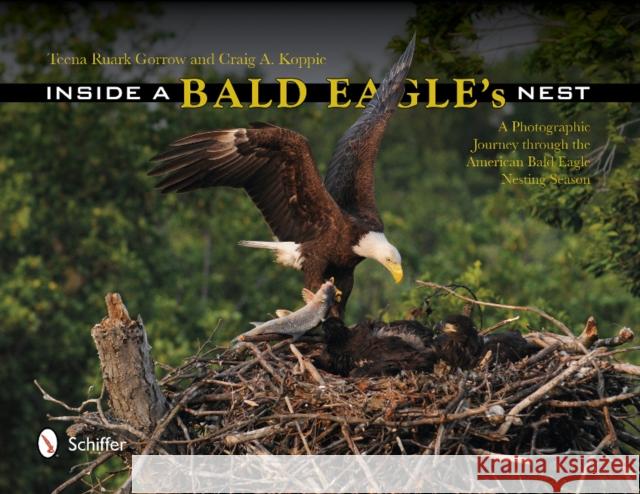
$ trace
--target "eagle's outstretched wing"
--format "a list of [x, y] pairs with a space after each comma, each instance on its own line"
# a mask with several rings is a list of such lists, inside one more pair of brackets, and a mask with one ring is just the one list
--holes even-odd
[[359, 118], [345, 133], [338, 142], [330, 161], [325, 179], [325, 187], [340, 207], [350, 213], [367, 220], [374, 226], [382, 228], [382, 223], [377, 212], [374, 187], [374, 166], [381, 140], [389, 119], [404, 94], [404, 83], [412, 60], [415, 44], [415, 34], [403, 54], [391, 69], [379, 87], [374, 97], [367, 105]]
[[152, 158], [158, 164], [148, 174], [153, 176], [166, 175], [156, 186], [164, 192], [184, 192], [195, 189], [216, 186], [227, 186], [245, 189], [262, 213], [274, 234], [282, 241], [302, 242], [316, 237], [320, 231], [334, 223], [342, 214], [339, 208], [323, 186], [306, 139], [296, 132], [269, 124], [256, 123], [249, 128], [243, 128], [203, 132], [175, 141], [169, 150]]

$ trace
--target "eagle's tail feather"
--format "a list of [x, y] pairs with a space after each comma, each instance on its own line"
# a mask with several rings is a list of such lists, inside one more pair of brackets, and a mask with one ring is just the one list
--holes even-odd
[[279, 245], [282, 242], [272, 241], [255, 241], [243, 240], [238, 242], [238, 245], [245, 247], [252, 248], [257, 248], [273, 250], [279, 250]]
[[243, 240], [238, 243], [238, 245], [251, 248], [266, 249], [274, 251], [276, 262], [283, 265], [292, 267], [299, 270], [302, 266], [304, 259], [301, 255], [300, 248], [300, 244], [293, 242], [265, 241], [251, 241]]

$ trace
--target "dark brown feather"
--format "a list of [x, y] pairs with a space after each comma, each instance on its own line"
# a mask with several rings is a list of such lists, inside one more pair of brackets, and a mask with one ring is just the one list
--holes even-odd
[[331, 158], [325, 180], [325, 186], [340, 207], [369, 224], [373, 230], [382, 231], [383, 226], [376, 207], [374, 184], [374, 167], [380, 145], [388, 120], [395, 110], [404, 93], [404, 84], [411, 62], [415, 45], [415, 35], [403, 54], [391, 69], [379, 87], [373, 99], [367, 104], [360, 117], [345, 133], [338, 142]]
[[329, 226], [334, 225], [342, 218], [342, 212], [326, 190], [318, 173], [306, 139], [298, 133], [269, 124], [260, 123], [251, 128], [201, 132], [181, 139], [172, 144], [171, 148], [153, 158], [157, 165], [148, 173], [153, 176], [166, 175], [155, 185], [164, 192], [183, 192], [211, 186], [227, 186], [245, 189], [262, 213], [274, 234], [282, 241], [304, 242], [314, 238]]
[[[414, 321], [396, 321], [390, 324], [386, 331], [377, 324], [370, 322], [362, 322], [350, 328], [346, 327], [339, 318], [327, 318], [323, 324], [326, 346], [326, 352], [318, 357], [316, 364], [323, 369], [343, 376], [362, 377], [386, 375], [393, 375], [403, 371], [431, 371], [437, 359], [434, 350], [420, 345], [416, 347], [412, 340], [416, 330], [422, 335], [424, 334], [415, 327]], [[412, 338], [407, 340], [402, 336], [405, 329]], [[430, 332], [425, 328], [424, 336]]]
[[518, 331], [512, 330], [506, 332], [490, 334], [483, 338], [484, 342], [482, 354], [481, 358], [490, 351], [492, 352], [492, 362], [507, 362], [505, 361], [515, 362], [536, 353], [540, 348], [528, 342]]

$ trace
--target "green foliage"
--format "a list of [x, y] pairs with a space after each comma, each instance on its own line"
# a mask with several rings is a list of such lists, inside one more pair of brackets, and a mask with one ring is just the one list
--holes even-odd
[[588, 218], [588, 224], [584, 235], [588, 238], [587, 263], [588, 270], [598, 276], [617, 271], [624, 274], [634, 295], [640, 296], [640, 179], [640, 142], [636, 142], [630, 150], [629, 162], [628, 166], [615, 169], [606, 182], [607, 192], [587, 206], [585, 213]]
[[[68, 475], [68, 468], [79, 460], [61, 448], [60, 457], [45, 463], [34, 447], [39, 430], [47, 424], [45, 412], [60, 414], [61, 409], [44, 403], [32, 382], [36, 378], [52, 394], [76, 404], [87, 398], [88, 384], [96, 384], [97, 364], [89, 332], [90, 326], [104, 315], [103, 295], [109, 290], [122, 290], [133, 310], [152, 310], [152, 289], [172, 275], [165, 238], [157, 226], [164, 216], [156, 194], [149, 190], [144, 163], [149, 154], [149, 142], [153, 142], [152, 113], [132, 106], [55, 104], [49, 105], [0, 104], [0, 108], [0, 230], [0, 352], [4, 363], [0, 372], [1, 440], [7, 447], [0, 455], [0, 492], [46, 492]], [[72, 54], [91, 45], [107, 48], [119, 31], [141, 27], [137, 19], [127, 14], [124, 6], [105, 11], [95, 6], [6, 5], [0, 17], [0, 41], [4, 52], [15, 56], [4, 76], [14, 82], [75, 79], [101, 80], [100, 67], [88, 66], [70, 75], [67, 67], [45, 65], [43, 58], [52, 46]], [[52, 425], [63, 439], [64, 424]], [[85, 38], [83, 29], [93, 34]]]
[[566, 3], [555, 7], [540, 5], [536, 10], [545, 17], [541, 28], [540, 37], [542, 41], [532, 55], [530, 62], [532, 70], [550, 74], [555, 82], [575, 82], [582, 80], [593, 82], [633, 82], [638, 78], [640, 38], [636, 25], [637, 6], [630, 3], [619, 5], [612, 3], [598, 3], [591, 5]]
[[[638, 105], [611, 104], [601, 105], [607, 118], [607, 153], [597, 164], [601, 169], [606, 156], [611, 152], [613, 171], [604, 170], [601, 174], [594, 173], [594, 187], [589, 190], [573, 190], [560, 196], [555, 191], [547, 191], [535, 197], [534, 214], [552, 225], [584, 230], [585, 246], [582, 262], [589, 271], [598, 276], [612, 272], [619, 273], [633, 295], [640, 296], [640, 255], [638, 229], [640, 214], [640, 173], [638, 145], [637, 131]], [[556, 12], [554, 17], [558, 22], [546, 26], [540, 35], [555, 42], [543, 42], [530, 58], [533, 69], [551, 73], [554, 79], [561, 81], [585, 79], [593, 82], [637, 83], [640, 65], [640, 35], [635, 27], [636, 7], [631, 5], [603, 4], [593, 9], [586, 9], [576, 6], [569, 6]], [[562, 106], [561, 111], [566, 118], [573, 117], [590, 106], [580, 107]], [[574, 218], [567, 225], [566, 218]]]
[[[473, 26], [473, 16], [478, 9], [475, 5], [468, 3], [458, 3], [454, 9], [448, 2], [433, 2], [416, 5], [416, 16], [410, 19], [408, 23], [408, 32], [415, 32], [418, 41], [415, 54], [416, 58], [431, 63], [446, 73], [461, 76], [465, 76], [478, 73], [482, 70], [482, 57], [465, 49], [467, 44], [477, 40], [478, 36]], [[389, 46], [396, 51], [401, 52], [406, 48], [406, 42], [400, 38], [394, 38]]]
[[[578, 263], [597, 276], [616, 272], [621, 278], [621, 283], [629, 287], [632, 294], [640, 296], [640, 262], [637, 225], [640, 212], [637, 141], [638, 107], [627, 103], [587, 104], [557, 104], [559, 114], [555, 118], [571, 119], [586, 118], [595, 123], [592, 135], [593, 147], [603, 145], [601, 156], [594, 152], [592, 167], [588, 170], [593, 186], [548, 187], [527, 198], [532, 215], [557, 228], [582, 233], [584, 245], [577, 257]], [[536, 79], [563, 82], [579, 82], [636, 83], [640, 69], [640, 33], [637, 28], [637, 7], [631, 4], [619, 5], [611, 3], [567, 3], [553, 4], [534, 2], [529, 8], [510, 12], [505, 25], [523, 23], [538, 29], [538, 42], [526, 55], [524, 61], [530, 75]], [[445, 9], [441, 3], [420, 6], [408, 23], [408, 36], [418, 31], [417, 58], [426, 61], [435, 71], [443, 71], [450, 76], [480, 73], [483, 69], [483, 58], [471, 48], [470, 42], [478, 39], [478, 26], [481, 22], [507, 10], [507, 2], [469, 4], [449, 4]], [[399, 38], [391, 42], [391, 47], [400, 50], [407, 42]], [[607, 128], [606, 133], [598, 133], [598, 125]]]

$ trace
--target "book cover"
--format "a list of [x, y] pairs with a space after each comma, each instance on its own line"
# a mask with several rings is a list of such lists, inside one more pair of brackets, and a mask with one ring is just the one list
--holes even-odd
[[[59, 5], [0, 3], [0, 254], [1, 416], [0, 491], [10, 492], [182, 492], [198, 480], [204, 489], [305, 492], [399, 492], [563, 489], [637, 492], [639, 356], [633, 338], [640, 318], [640, 60], [640, 18], [636, 6], [607, 3], [277, 3], [64, 3]], [[260, 462], [270, 456], [286, 459], [280, 465], [223, 463], [231, 458]], [[475, 472], [457, 484], [442, 473], [453, 467]], [[469, 463], [413, 465], [419, 455]], [[583, 460], [593, 456], [622, 462], [619, 470]], [[292, 463], [321, 455], [337, 463]], [[485, 463], [478, 458], [493, 454], [512, 463]], [[352, 459], [371, 456], [366, 475]], [[404, 476], [410, 469], [424, 468], [433, 476]], [[287, 484], [266, 480], [269, 467]], [[213, 479], [201, 476], [206, 471], [226, 472]], [[533, 455], [525, 465], [513, 455]], [[154, 464], [164, 456], [176, 464]]]

